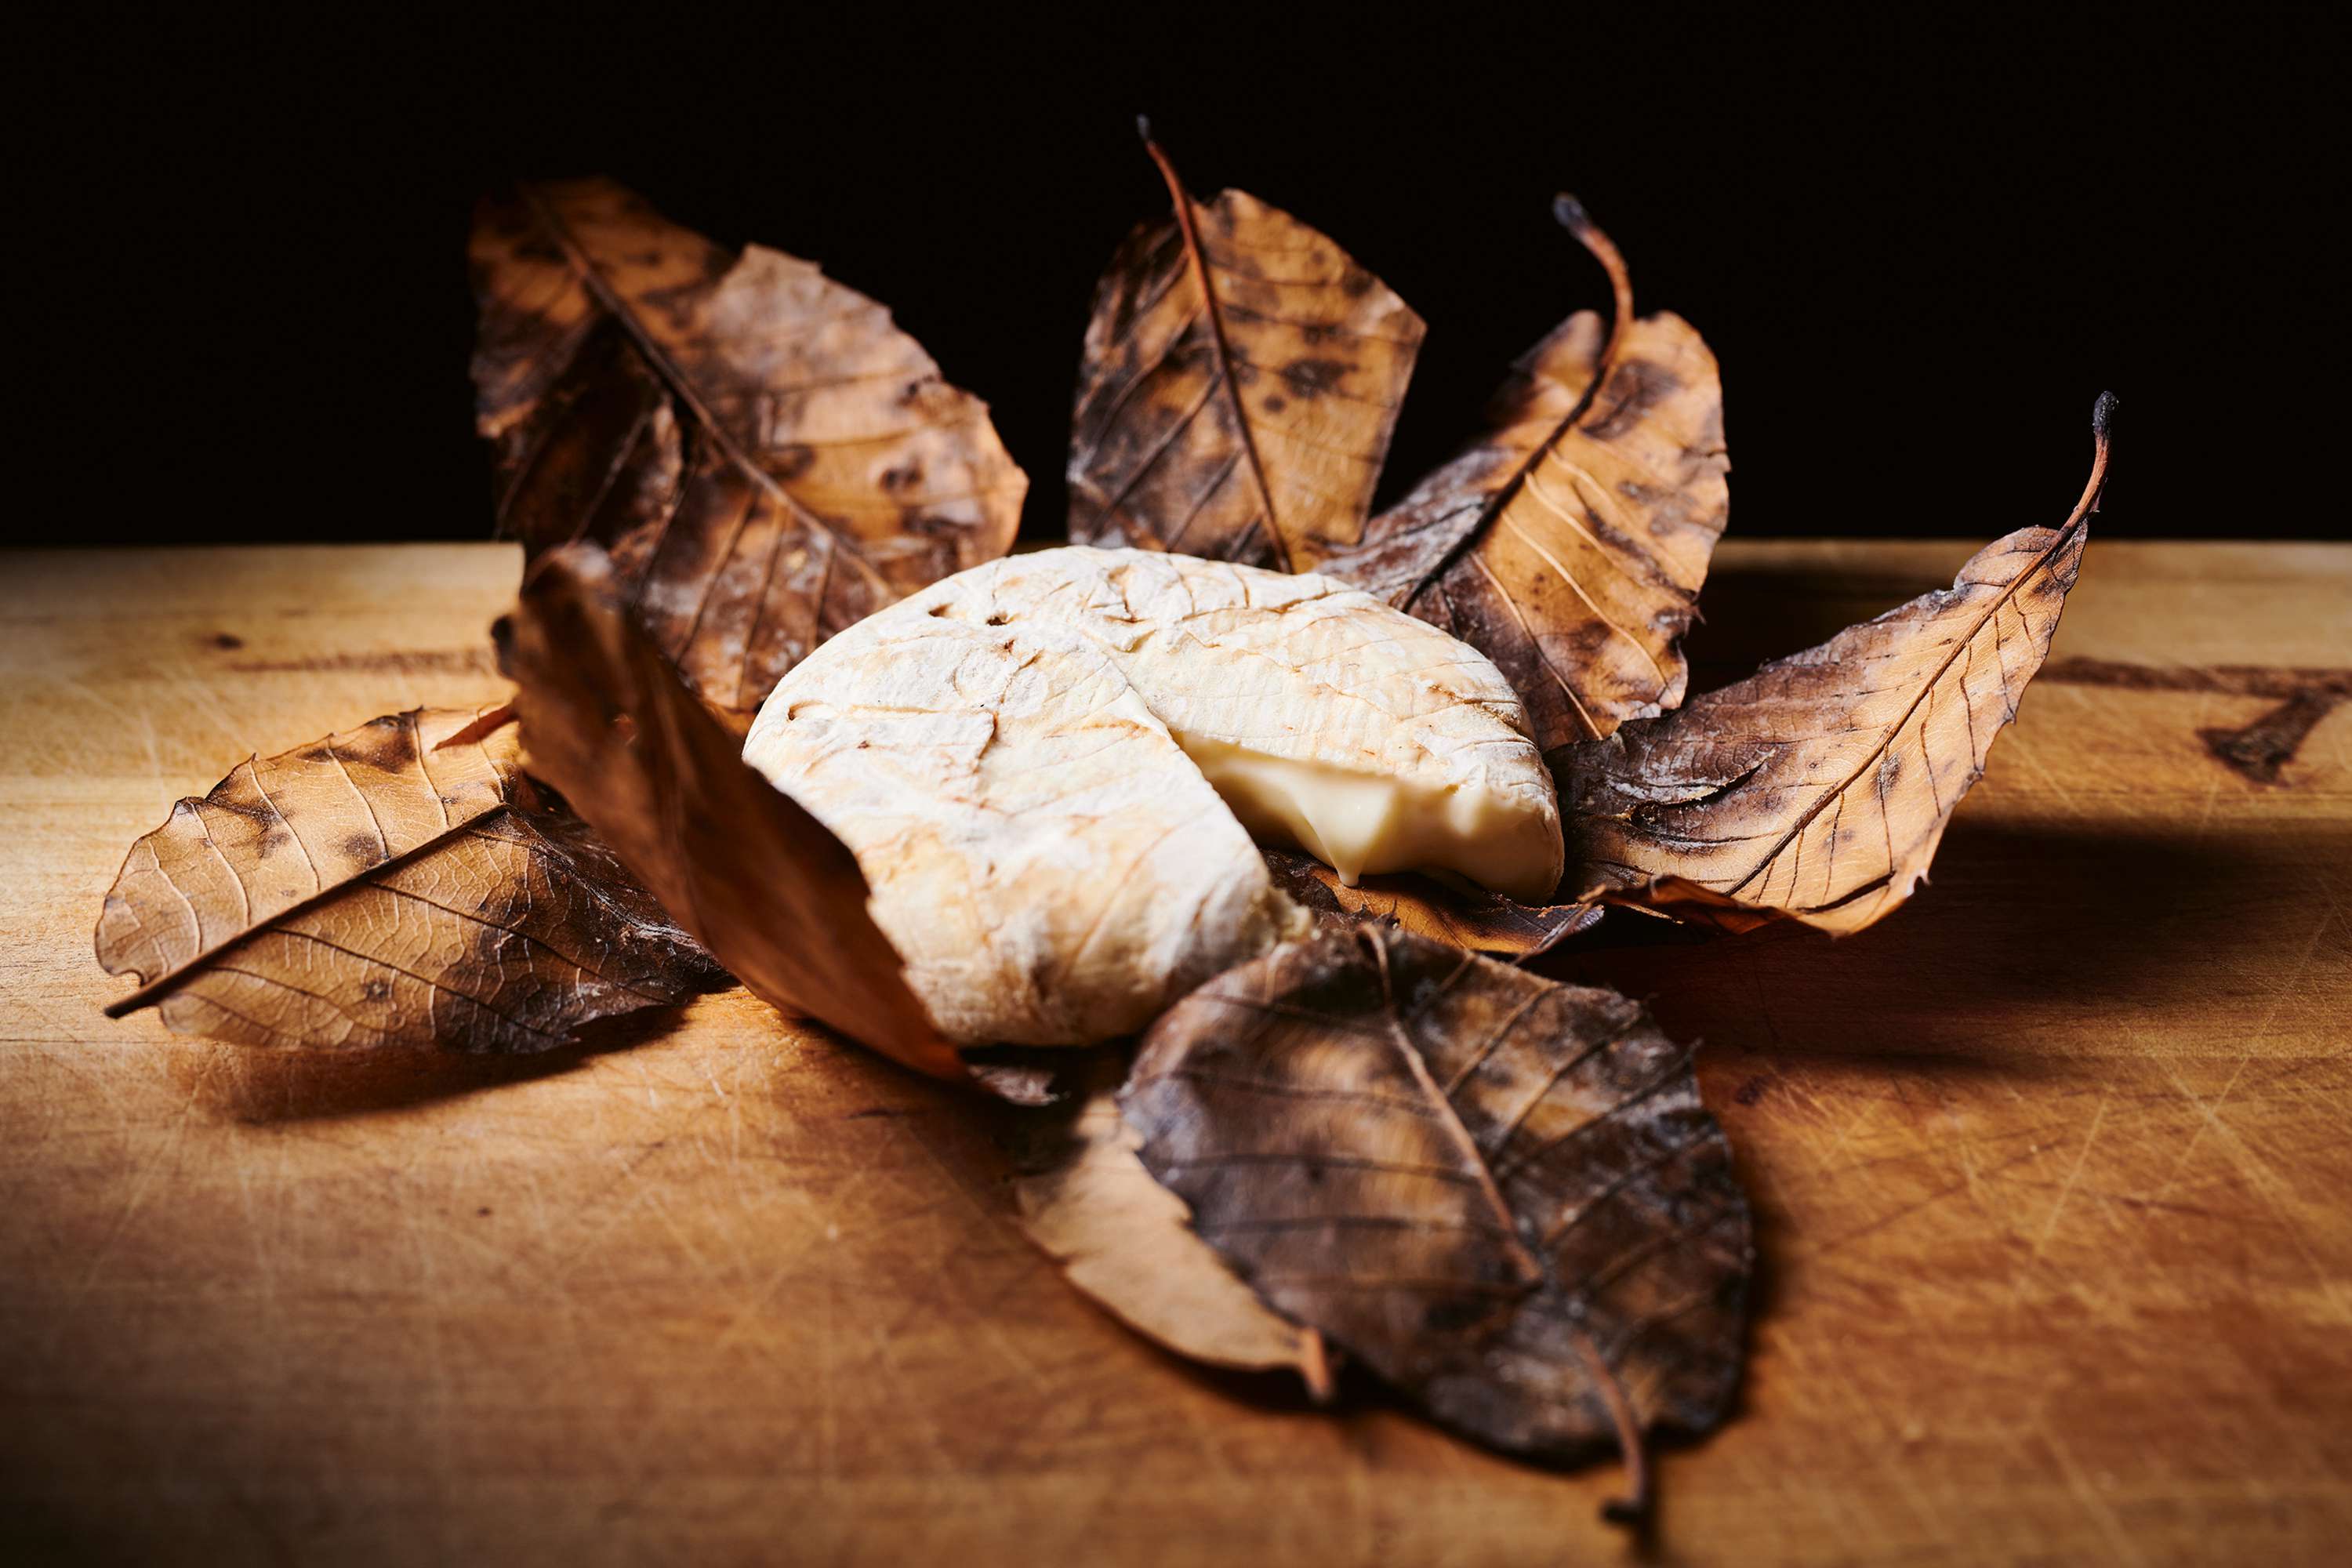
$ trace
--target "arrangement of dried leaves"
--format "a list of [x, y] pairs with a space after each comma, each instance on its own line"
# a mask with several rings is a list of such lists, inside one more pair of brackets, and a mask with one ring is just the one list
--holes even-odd
[[1748, 1205], [1691, 1061], [1636, 1003], [1529, 968], [1620, 904], [1734, 933], [1782, 918], [1850, 933], [1907, 900], [2050, 644], [2104, 479], [2112, 399], [2099, 400], [2091, 479], [2070, 514], [1997, 539], [1938, 591], [1688, 701], [1681, 646], [1728, 507], [1720, 380], [1706, 342], [1673, 313], [1637, 314], [1624, 259], [1572, 199], [1555, 212], [1606, 276], [1610, 310], [1571, 313], [1510, 367], [1480, 428], [1387, 512], [1370, 505], [1424, 326], [1411, 308], [1323, 234], [1241, 191], [1196, 199], [1145, 131], [1172, 208], [1118, 247], [1086, 332], [1069, 456], [1069, 537], [1332, 576], [1472, 645], [1508, 679], [1558, 788], [1569, 870], [1539, 905], [1407, 875], [1348, 880], [1295, 848], [1267, 847], [1268, 874], [1307, 931], [1206, 981], [1131, 1040], [1089, 1053], [958, 1051], [925, 1013], [843, 842], [741, 758], [741, 735], [778, 678], [852, 623], [1012, 546], [1025, 485], [986, 416], [875, 303], [779, 251], [721, 249], [603, 180], [525, 187], [481, 206], [473, 240], [479, 430], [496, 447], [496, 527], [527, 554], [518, 606], [494, 631], [511, 697], [484, 710], [398, 712], [236, 769], [132, 847], [96, 931], [100, 962], [140, 984], [110, 1014], [154, 1004], [171, 1028], [257, 1045], [527, 1052], [563, 1046], [585, 1023], [733, 984], [919, 1070], [1034, 1105], [1014, 1194], [1024, 1226], [1075, 1283], [1138, 1330], [1207, 1363], [1294, 1372], [1322, 1400], [1349, 1360], [1450, 1427], [1495, 1447], [1558, 1461], [1622, 1452], [1634, 1515], [1647, 1506], [1647, 1435], [1712, 1429], [1737, 1397], [1753, 1252]]

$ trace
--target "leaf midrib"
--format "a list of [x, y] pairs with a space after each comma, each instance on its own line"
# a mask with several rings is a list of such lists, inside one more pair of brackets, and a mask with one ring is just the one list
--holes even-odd
[[1881, 737], [1865, 753], [1861, 763], [1833, 788], [1819, 796], [1738, 882], [1726, 891], [1733, 897], [1767, 872], [1779, 857], [1832, 802], [1837, 800], [1889, 752], [1911, 718], [1990, 620], [2020, 592], [2027, 582], [2046, 570], [2052, 561], [2084, 530], [2084, 518], [2078, 514], [2062, 526], [2049, 546], [2011, 581], [1951, 647], [1901, 714], [1882, 731]]
[[[257, 921], [252, 915], [252, 901], [243, 876], [215, 842], [200, 812], [195, 818], [207, 846], [229, 870], [239, 889], [246, 924], [237, 932], [209, 947], [203, 946], [200, 919], [197, 952], [103, 1008], [103, 1016], [118, 1018], [163, 999], [193, 975], [267, 932], [371, 879], [415, 861], [482, 823], [512, 809], [512, 774], [491, 757], [478, 733], [471, 742], [482, 752], [501, 797], [483, 811], [454, 823], [423, 759], [433, 749], [423, 746], [421, 730], [411, 717], [411, 735], [417, 746], [418, 773], [440, 806], [446, 827], [413, 847], [327, 885], [317, 872], [317, 863], [287, 817], [260, 786], [259, 758], [251, 756], [241, 766], [252, 766], [257, 789], [312, 867], [315, 892]], [[194, 904], [152, 847], [152, 833], [143, 838], [157, 873], [193, 910]], [[372, 804], [343, 768], [344, 775], [377, 823], [380, 842], [383, 829]], [[436, 743], [442, 747], [457, 742], [482, 721], [478, 714], [474, 721]]]
[[[240, 931], [208, 948], [202, 948], [185, 960], [142, 984], [138, 989], [105, 1005], [104, 1016], [117, 1018], [164, 999], [197, 973], [216, 966], [221, 959], [316, 908], [335, 900], [384, 874], [397, 870], [441, 848], [474, 826], [511, 810], [512, 801], [503, 799], [480, 813], [450, 826], [404, 851], [330, 884], [322, 884], [311, 894], [260, 920], [250, 921]], [[158, 861], [158, 873], [178, 891], [178, 884]]]
[[1274, 502], [1255, 442], [1252, 418], [1243, 400], [1232, 366], [1232, 355], [1212, 274], [1195, 226], [1194, 201], [1156, 144], [1146, 144], [1169, 184], [1189, 269], [1202, 297], [1204, 313], [1209, 322], [1218, 380], [1234, 416], [1235, 424], [1265, 518], [1267, 531], [1281, 557], [1283, 571], [1297, 571], [1295, 557]]
[[689, 378], [623, 298], [614, 290], [559, 213], [533, 185], [521, 185], [522, 195], [541, 218], [598, 305], [622, 326], [663, 381], [688, 409], [724, 455], [759, 488], [778, 500], [797, 519], [825, 538], [831, 550], [846, 552], [878, 589], [888, 595], [888, 586], [870, 561], [798, 500], [755, 461], [710, 410]]
[[[1486, 540], [1541, 462], [1590, 412], [1631, 332], [1621, 331], [1611, 335], [1593, 362], [1592, 374], [1572, 406], [1542, 441], [1531, 448], [1481, 509], [1476, 521], [1421, 576], [1402, 603], [1408, 610], [1462, 559]], [[1559, 384], [1557, 376], [1548, 376], [1556, 384]]]
[[[1516, 1215], [1502, 1194], [1493, 1171], [1449, 1097], [1437, 1084], [1396, 1006], [1391, 975], [1391, 956], [1385, 936], [1376, 931], [1366, 931], [1362, 937], [1371, 945], [1377, 965], [1391, 1041], [1467, 1167], [1507, 1243], [1507, 1254], [1521, 1275], [1519, 1300], [1550, 1282], [1550, 1270], [1524, 1243]], [[1476, 954], [1465, 952], [1461, 963], [1439, 987], [1440, 996], [1480, 962]]]

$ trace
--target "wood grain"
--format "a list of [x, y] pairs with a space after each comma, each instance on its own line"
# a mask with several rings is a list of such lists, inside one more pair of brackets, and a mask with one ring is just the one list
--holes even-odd
[[[483, 633], [516, 580], [510, 546], [15, 554], [0, 590], [0, 1554], [218, 1561], [646, 1560], [1504, 1563], [1627, 1556], [1593, 1512], [1618, 1480], [1605, 1468], [1562, 1478], [1466, 1447], [1360, 1394], [1327, 1418], [1270, 1384], [1200, 1373], [1153, 1349], [1072, 1291], [1015, 1231], [996, 1135], [1010, 1115], [782, 1025], [741, 995], [711, 998], [593, 1050], [514, 1063], [404, 1056], [334, 1064], [171, 1037], [152, 1017], [109, 1025], [87, 936], [124, 843], [249, 751], [282, 750], [369, 711], [478, 702], [499, 690]], [[2247, 728], [2284, 701], [2245, 669], [2341, 675], [2352, 635], [2352, 550], [2095, 543], [2043, 676], [1951, 828], [1928, 886], [1895, 919], [1843, 942], [1793, 929], [1704, 947], [1663, 940], [1544, 963], [1647, 997], [1670, 1036], [1706, 1038], [1700, 1077], [1757, 1204], [1763, 1285], [1744, 1411], [1709, 1442], [1664, 1457], [1658, 1555], [1686, 1562], [2327, 1562], [2352, 1528], [2352, 710], [2322, 714], [2268, 784], [2223, 763], [2199, 733]], [[1701, 690], [1950, 578], [1968, 544], [1727, 544], [1689, 648]]]

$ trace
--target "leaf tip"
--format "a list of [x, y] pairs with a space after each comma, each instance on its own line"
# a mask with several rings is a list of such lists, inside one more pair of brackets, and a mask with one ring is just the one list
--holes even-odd
[[1577, 197], [1564, 191], [1554, 195], [1553, 216], [1604, 269], [1612, 288], [1613, 312], [1609, 337], [1599, 361], [1603, 367], [1613, 365], [1625, 326], [1633, 317], [1633, 296], [1630, 273], [1618, 248]]
[[1602, 1504], [1600, 1513], [1604, 1522], [1622, 1527], [1640, 1527], [1646, 1523], [1649, 1517], [1645, 1500], [1628, 1498], [1611, 1498]]
[[1322, 1334], [1312, 1327], [1303, 1330], [1300, 1336], [1298, 1371], [1310, 1401], [1318, 1407], [1329, 1407], [1337, 1398], [1333, 1357]]
[[2113, 427], [2120, 401], [2112, 391], [2103, 391], [2095, 402], [2093, 413], [2094, 455], [2091, 475], [2083, 497], [2070, 521], [2074, 521], [2100, 510], [2111, 450]]
[[1190, 237], [1190, 221], [1186, 215], [1189, 197], [1170, 157], [1156, 139], [1149, 115], [1139, 113], [1136, 118], [1137, 129], [1145, 152], [1162, 177], [1181, 224], [1186, 227], [1188, 251], [1193, 243]]
[[2102, 391], [2095, 402], [2092, 421], [2095, 437], [2103, 441], [2111, 437], [2119, 400], [2112, 391]]

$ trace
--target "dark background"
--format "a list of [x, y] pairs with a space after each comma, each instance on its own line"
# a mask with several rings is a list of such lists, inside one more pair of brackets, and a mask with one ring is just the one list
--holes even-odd
[[866, 17], [788, 6], [758, 28], [665, 12], [658, 30], [415, 32], [363, 40], [259, 35], [85, 38], [21, 56], [16, 163], [33, 186], [21, 238], [47, 279], [15, 311], [37, 395], [19, 462], [71, 484], [71, 509], [12, 506], [12, 535], [34, 542], [481, 537], [488, 523], [488, 465], [471, 432], [464, 238], [473, 197], [519, 174], [612, 174], [695, 229], [794, 251], [887, 303], [956, 382], [982, 394], [1033, 483], [1025, 532], [1058, 531], [1068, 402], [1093, 280], [1127, 227], [1166, 208], [1131, 123], [1145, 110], [1196, 190], [1240, 184], [1328, 231], [1419, 309], [1431, 329], [1383, 487], [1383, 504], [1465, 436], [1506, 363], [1572, 308], [1606, 302], [1600, 274], [1548, 216], [1551, 192], [1573, 189], [1629, 256], [1641, 309], [1673, 308], [1701, 326], [1725, 365], [1736, 533], [1985, 536], [2062, 516], [2081, 483], [2094, 394], [2112, 385], [2125, 408], [2105, 523], [2111, 536], [2336, 537], [2343, 258], [2322, 241], [2342, 214], [2340, 40], [2315, 13], [2231, 9], [2227, 26], [2160, 28], [2116, 16], [2033, 35], [1919, 22], [1806, 27], [1688, 13], [1641, 32], [1465, 7], [1424, 9], [1408, 37], [1372, 11], [1270, 31], [1262, 14], [1001, 11], [994, 25], [944, 34], [911, 11]]

